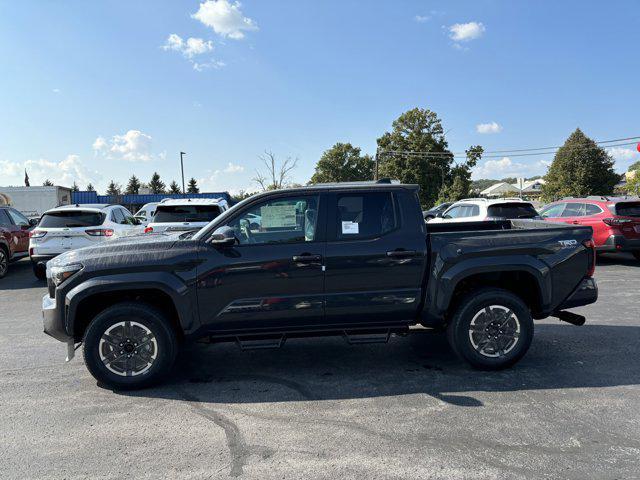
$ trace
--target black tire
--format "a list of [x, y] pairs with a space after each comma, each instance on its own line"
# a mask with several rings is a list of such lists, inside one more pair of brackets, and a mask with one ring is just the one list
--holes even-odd
[[40, 265], [36, 263], [33, 263], [32, 266], [35, 277], [39, 280], [45, 280], [46, 278], [46, 268], [44, 265]]
[[634, 250], [632, 253], [634, 257], [638, 260], [640, 260], [640, 250]]
[[9, 261], [8, 253], [6, 249], [4, 247], [0, 246], [0, 279], [6, 276], [6, 275], [8, 271]]
[[[469, 293], [461, 300], [447, 327], [447, 337], [452, 348], [458, 356], [476, 368], [488, 370], [498, 370], [512, 366], [525, 355], [529, 348], [533, 338], [534, 328], [533, 320], [529, 308], [519, 297], [508, 291], [497, 288], [483, 288]], [[509, 318], [503, 334], [497, 325], [503, 323], [509, 311], [513, 313]], [[472, 322], [476, 317], [479, 324], [474, 324], [474, 328], [482, 331], [470, 332]], [[511, 332], [517, 330], [516, 325], [519, 329], [519, 335], [509, 340]], [[488, 318], [484, 317], [487, 307], [492, 315]], [[474, 346], [472, 338], [479, 343]], [[510, 342], [515, 338], [515, 342], [511, 346]]]
[[[85, 332], [83, 342], [83, 351], [86, 366], [95, 379], [104, 386], [118, 390], [140, 389], [148, 387], [161, 381], [169, 372], [175, 360], [178, 349], [176, 335], [165, 315], [151, 305], [141, 303], [123, 302], [110, 307], [98, 314], [91, 322]], [[126, 362], [122, 354], [125, 350], [115, 351], [114, 348], [121, 348], [124, 343], [102, 342], [103, 336], [112, 327], [116, 329], [134, 329], [138, 334], [148, 329], [149, 333], [146, 338], [155, 338], [155, 343], [146, 342], [146, 348], [155, 353], [155, 357], [144, 372], [140, 367], [137, 374], [131, 371], [131, 375], [114, 373], [110, 368], [115, 369], [122, 361]], [[141, 356], [135, 355], [131, 352], [133, 366], [144, 362]], [[117, 336], [113, 333], [113, 337], [127, 344], [125, 338], [132, 337], [135, 341], [135, 335], [127, 335]], [[109, 369], [101, 358], [101, 354], [107, 359], [114, 358]], [[104, 355], [106, 350], [111, 350], [111, 355]]]

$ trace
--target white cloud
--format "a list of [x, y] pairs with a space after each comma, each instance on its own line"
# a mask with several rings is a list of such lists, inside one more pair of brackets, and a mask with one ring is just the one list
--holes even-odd
[[225, 67], [227, 63], [220, 61], [211, 59], [211, 61], [202, 63], [196, 62], [192, 62], [193, 69], [199, 72], [210, 69], [215, 69], [217, 70]]
[[162, 48], [166, 51], [170, 50], [179, 52], [186, 58], [191, 59], [196, 56], [212, 51], [214, 47], [212, 41], [205, 41], [204, 39], [191, 37], [185, 40], [176, 34], [170, 34]]
[[31, 185], [40, 185], [47, 179], [51, 180], [55, 185], [68, 186], [72, 186], [74, 181], [83, 189], [89, 182], [95, 184], [103, 177], [100, 173], [94, 170], [87, 168], [77, 155], [69, 155], [59, 162], [51, 161], [44, 159], [28, 160], [21, 162], [0, 161], [0, 175], [2, 176], [3, 184], [24, 185], [24, 172], [27, 171]]
[[191, 17], [198, 20], [205, 25], [213, 29], [215, 33], [221, 36], [236, 39], [241, 39], [245, 36], [244, 32], [259, 30], [255, 21], [245, 16], [240, 9], [242, 5], [237, 1], [232, 3], [227, 0], [207, 0], [200, 4], [197, 12]]
[[233, 194], [242, 191], [254, 191], [257, 189], [252, 184], [250, 179], [245, 178], [245, 175], [241, 175], [245, 170], [244, 166], [229, 162], [224, 169], [209, 170], [204, 177], [198, 179], [198, 184], [202, 191], [221, 191], [226, 190]]
[[234, 164], [230, 162], [229, 162], [227, 166], [223, 171], [225, 173], [237, 173], [242, 172], [244, 171], [244, 167], [240, 165]]
[[478, 22], [468, 22], [470, 23], [455, 24], [448, 27], [449, 33], [449, 37], [456, 42], [467, 42], [481, 37], [486, 30], [483, 24]]
[[54, 88], [53, 90], [52, 88], [52, 92], [56, 94], [62, 93], [60, 92], [62, 91], [58, 88]]
[[419, 23], [425, 23], [431, 19], [431, 16], [427, 15], [416, 15], [413, 20]]
[[541, 160], [528, 164], [515, 162], [508, 157], [504, 157], [500, 159], [486, 160], [482, 165], [478, 165], [473, 171], [472, 178], [476, 179], [485, 178], [490, 178], [498, 179], [508, 177], [529, 177], [537, 175], [545, 175], [550, 162], [546, 160]]
[[626, 172], [631, 164], [637, 161], [640, 161], [640, 153], [636, 150], [631, 148], [617, 147], [606, 148], [606, 150], [614, 159], [616, 163], [616, 169], [620, 172]]
[[121, 159], [132, 162], [146, 162], [153, 159], [151, 152], [152, 137], [138, 130], [130, 130], [122, 135], [114, 135], [109, 141], [100, 136], [93, 142], [93, 149], [108, 158], [113, 159]]
[[501, 132], [504, 128], [494, 121], [489, 123], [483, 123], [476, 125], [476, 131], [481, 134], [492, 134]]

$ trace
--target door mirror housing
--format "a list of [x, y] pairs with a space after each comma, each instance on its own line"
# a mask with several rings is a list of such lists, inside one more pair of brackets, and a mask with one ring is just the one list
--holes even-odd
[[443, 218], [444, 216], [444, 212], [440, 211], [442, 212], [436, 212], [435, 214], [435, 218]]
[[31, 227], [35, 227], [39, 223], [39, 219], [35, 218], [31, 218], [30, 220], [29, 218], [29, 224]]
[[220, 247], [224, 247], [231, 246], [237, 243], [237, 239], [233, 228], [226, 226], [217, 229], [210, 237], [209, 242], [214, 246]]

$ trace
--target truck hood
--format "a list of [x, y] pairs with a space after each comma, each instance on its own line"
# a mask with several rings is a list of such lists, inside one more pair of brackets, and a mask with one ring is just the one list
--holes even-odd
[[115, 265], [123, 266], [128, 264], [129, 266], [161, 262], [176, 255], [176, 250], [176, 245], [193, 242], [186, 240], [181, 240], [180, 237], [184, 232], [169, 234], [143, 234], [135, 236], [128, 236], [106, 241], [94, 246], [90, 246], [67, 252], [59, 255], [47, 263], [51, 266], [62, 266], [71, 264], [80, 263], [87, 267], [100, 268]]

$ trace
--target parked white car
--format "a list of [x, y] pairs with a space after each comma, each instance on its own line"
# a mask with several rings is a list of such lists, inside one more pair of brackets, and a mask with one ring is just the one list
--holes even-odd
[[35, 276], [41, 279], [45, 279], [46, 267], [46, 262], [62, 253], [101, 242], [114, 237], [131, 234], [137, 232], [142, 233], [142, 229], [129, 211], [124, 207], [117, 205], [95, 204], [78, 204], [58, 207], [46, 211], [42, 216], [37, 226], [30, 234], [29, 253]]
[[156, 209], [160, 202], [152, 202], [146, 204], [135, 213], [134, 216], [140, 223], [142, 225], [146, 227], [153, 219], [155, 215]]
[[222, 199], [174, 199], [170, 200], [164, 200], [157, 205], [155, 215], [152, 222], [144, 229], [145, 233], [151, 233], [185, 231], [199, 230], [223, 212], [229, 208], [226, 200]]
[[539, 217], [539, 215], [531, 203], [517, 198], [492, 199], [478, 198], [470, 198], [461, 200], [453, 204], [437, 217], [428, 221], [428, 223], [459, 222], [466, 222], [481, 221], [499, 219], [530, 219]]

